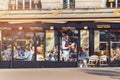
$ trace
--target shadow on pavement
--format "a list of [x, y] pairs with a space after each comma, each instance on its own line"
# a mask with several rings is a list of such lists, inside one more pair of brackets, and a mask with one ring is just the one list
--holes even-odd
[[90, 69], [86, 69], [85, 72], [89, 74], [97, 75], [104, 76], [108, 76], [112, 78], [112, 79], [116, 79], [120, 80], [120, 69], [117, 69], [113, 71], [111, 70], [98, 70]]

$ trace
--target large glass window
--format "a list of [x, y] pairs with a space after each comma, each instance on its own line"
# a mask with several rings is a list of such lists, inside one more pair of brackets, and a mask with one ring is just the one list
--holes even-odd
[[[2, 33], [0, 33], [1, 40], [0, 38], [1, 46], [2, 46], [1, 49], [1, 60], [4, 61], [11, 61], [12, 59], [12, 35], [11, 31], [7, 30], [3, 30]], [[1, 31], [0, 30], [0, 32], [1, 32]], [[1, 34], [2, 34], [2, 35], [1, 36]]]
[[59, 46], [55, 45], [55, 37], [54, 30], [46, 30], [46, 60], [49, 61], [58, 61], [58, 47]]
[[104, 55], [108, 55], [108, 31], [106, 30], [95, 30], [94, 33], [94, 51], [96, 55], [100, 56]]
[[77, 30], [73, 30], [70, 29], [66, 30], [61, 30], [60, 33], [61, 31], [60, 40], [60, 45], [61, 43], [60, 49], [61, 47], [60, 52], [60, 60], [62, 61], [66, 61], [75, 62], [77, 59], [77, 51], [78, 37], [78, 31]]
[[111, 60], [113, 61], [120, 60], [120, 30], [111, 30]]
[[79, 52], [80, 50], [79, 54], [79, 58], [83, 58], [86, 57], [86, 61], [89, 56], [89, 31], [87, 30], [80, 30], [80, 47]]
[[17, 31], [14, 31], [13, 38], [14, 43], [13, 47], [14, 55], [13, 54], [14, 58], [14, 61], [33, 61], [34, 59], [35, 54], [34, 50], [35, 52], [34, 48], [35, 50], [34, 43], [34, 36], [33, 38], [34, 34], [32, 31], [31, 31], [15, 30]]
[[81, 38], [80, 43], [80, 47], [83, 48], [88, 48], [89, 50], [89, 31], [87, 30], [80, 30], [80, 40]]
[[35, 35], [36, 37], [36, 50], [37, 48], [36, 53], [37, 54], [36, 57], [37, 61], [44, 61], [45, 59], [45, 36], [44, 32], [38, 31], [38, 33], [37, 31]]

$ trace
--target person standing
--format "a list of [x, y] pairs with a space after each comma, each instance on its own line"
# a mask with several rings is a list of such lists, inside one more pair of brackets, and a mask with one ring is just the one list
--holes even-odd
[[64, 61], [68, 61], [69, 59], [70, 48], [69, 41], [69, 36], [67, 35], [65, 35], [65, 37], [62, 42], [62, 46], [63, 56]]

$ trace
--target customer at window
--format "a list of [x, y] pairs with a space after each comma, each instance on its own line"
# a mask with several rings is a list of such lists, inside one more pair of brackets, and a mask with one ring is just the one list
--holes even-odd
[[5, 61], [10, 61], [12, 59], [12, 55], [11, 54], [12, 50], [11, 45], [9, 45], [6, 50], [3, 51], [2, 56], [2, 60]]
[[114, 55], [113, 59], [116, 60], [120, 60], [120, 51], [119, 47], [116, 47], [114, 54]]
[[25, 52], [24, 55], [25, 53], [24, 60], [27, 61], [31, 61], [32, 59], [32, 55], [33, 55], [30, 50], [29, 48], [25, 48]]
[[88, 48], [82, 48], [82, 49], [79, 55], [80, 65], [80, 67], [87, 67], [87, 63], [89, 56]]

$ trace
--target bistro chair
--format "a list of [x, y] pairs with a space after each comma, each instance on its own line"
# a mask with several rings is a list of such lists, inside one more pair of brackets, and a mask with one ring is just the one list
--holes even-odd
[[100, 55], [99, 64], [101, 66], [108, 66], [108, 57], [105, 55], [101, 56]]
[[97, 55], [93, 55], [89, 57], [88, 66], [96, 67], [98, 63], [99, 57]]

